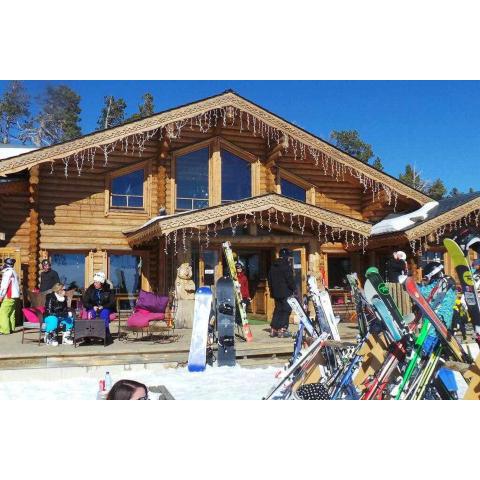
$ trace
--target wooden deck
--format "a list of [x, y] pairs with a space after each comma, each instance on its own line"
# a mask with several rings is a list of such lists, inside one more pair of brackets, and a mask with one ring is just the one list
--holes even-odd
[[[113, 344], [106, 347], [100, 344], [90, 345], [82, 345], [77, 348], [70, 346], [62, 346], [52, 347], [34, 342], [21, 343], [21, 330], [9, 336], [0, 335], [0, 370], [33, 369], [40, 369], [60, 367], [84, 367], [105, 365], [119, 365], [161, 363], [175, 364], [179, 366], [186, 364], [188, 357], [191, 330], [177, 330], [175, 339], [168, 341], [157, 338], [127, 342], [115, 340]], [[293, 348], [293, 339], [281, 339], [269, 337], [267, 324], [251, 326], [255, 341], [249, 343], [241, 341], [236, 341], [236, 352], [239, 363], [250, 363], [252, 359], [261, 360], [265, 363], [276, 363], [290, 356]], [[342, 339], [347, 340], [354, 340], [356, 333], [356, 326], [351, 324], [340, 324]], [[292, 332], [296, 330], [296, 326], [292, 326]]]

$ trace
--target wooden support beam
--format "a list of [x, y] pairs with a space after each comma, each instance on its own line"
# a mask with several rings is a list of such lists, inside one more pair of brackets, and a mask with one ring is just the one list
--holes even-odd
[[37, 287], [37, 283], [39, 259], [39, 214], [38, 210], [39, 204], [38, 188], [39, 178], [39, 165], [34, 165], [29, 172], [29, 253], [28, 276], [28, 287], [31, 291]]

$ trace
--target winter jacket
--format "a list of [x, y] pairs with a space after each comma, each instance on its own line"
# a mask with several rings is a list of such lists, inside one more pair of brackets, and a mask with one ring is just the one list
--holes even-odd
[[268, 282], [271, 296], [275, 299], [286, 298], [294, 294], [295, 289], [295, 282], [293, 274], [293, 270], [289, 261], [284, 258], [278, 258], [273, 263], [268, 275]]
[[392, 283], [399, 283], [399, 276], [408, 274], [408, 270], [407, 263], [403, 260], [398, 260], [392, 257], [388, 262], [388, 281]]
[[46, 295], [45, 308], [45, 312], [44, 316], [46, 317], [50, 315], [54, 315], [58, 318], [64, 318], [68, 316], [68, 312], [69, 310], [67, 306], [67, 300], [65, 297], [63, 301], [58, 299], [58, 298], [54, 292], [53, 292]]
[[4, 297], [8, 299], [18, 299], [20, 296], [20, 289], [18, 276], [14, 268], [8, 267], [2, 271], [2, 276], [0, 286], [0, 298]]
[[240, 285], [240, 290], [242, 298], [242, 299], [246, 299], [250, 298], [249, 286], [248, 279], [244, 272], [242, 272], [237, 274], [237, 278]]
[[95, 288], [94, 284], [90, 285], [85, 292], [82, 299], [83, 300], [83, 304], [86, 309], [91, 309], [95, 306], [101, 306], [108, 309], [113, 310], [115, 309], [115, 297], [109, 286], [107, 282], [105, 282], [100, 290]]
[[40, 277], [40, 292], [44, 292], [52, 289], [53, 286], [57, 283], [61, 283], [60, 280], [59, 276], [57, 272], [53, 270], [50, 270], [46, 272], [41, 272]]

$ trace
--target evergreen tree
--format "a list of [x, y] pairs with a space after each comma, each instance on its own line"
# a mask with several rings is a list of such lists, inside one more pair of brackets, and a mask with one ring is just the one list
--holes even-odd
[[48, 85], [44, 93], [38, 99], [40, 107], [40, 111], [35, 117], [31, 118], [23, 125], [20, 137], [24, 142], [28, 140], [38, 146], [47, 146], [58, 143], [71, 140], [81, 136], [80, 117], [80, 103], [81, 97], [77, 94], [69, 87], [65, 85], [60, 85], [56, 86]]
[[139, 105], [139, 111], [131, 116], [128, 120], [137, 120], [154, 114], [154, 99], [153, 95], [149, 93], [145, 93], [142, 97], [143, 103]]
[[1, 142], [4, 144], [8, 144], [15, 135], [16, 130], [20, 127], [20, 122], [25, 121], [29, 115], [30, 98], [22, 82], [20, 81], [11, 81], [0, 98], [0, 130]]
[[437, 178], [428, 188], [426, 192], [426, 194], [438, 201], [445, 197], [447, 190], [443, 182], [440, 178]]
[[453, 187], [449, 193], [448, 196], [450, 197], [454, 197], [460, 195], [461, 193], [459, 189], [455, 187]]
[[471, 187], [470, 186], [468, 193], [475, 193], [475, 190]]
[[399, 174], [399, 180], [415, 189], [420, 191], [424, 191], [427, 187], [427, 182], [421, 178], [421, 172], [418, 172], [412, 164], [407, 164], [405, 168], [405, 172], [403, 174]]
[[374, 154], [371, 145], [365, 142], [360, 138], [357, 130], [347, 130], [345, 131], [331, 131], [330, 137], [333, 141], [336, 147], [351, 155], [364, 163], [368, 163]]
[[380, 157], [377, 156], [374, 161], [372, 165], [372, 166], [378, 170], [383, 171], [384, 171], [384, 167], [380, 158]]
[[101, 112], [97, 122], [98, 126], [97, 130], [101, 130], [120, 125], [125, 121], [125, 116], [126, 104], [123, 98], [114, 99], [114, 96], [104, 96], [104, 105]]

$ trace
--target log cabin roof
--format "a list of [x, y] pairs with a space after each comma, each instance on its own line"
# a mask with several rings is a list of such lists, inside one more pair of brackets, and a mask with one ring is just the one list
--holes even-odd
[[301, 216], [315, 222], [343, 231], [353, 232], [366, 239], [370, 234], [371, 227], [370, 223], [354, 219], [350, 217], [288, 198], [277, 193], [269, 193], [263, 195], [222, 205], [157, 217], [150, 220], [138, 228], [124, 232], [131, 246], [142, 244], [162, 235], [166, 235], [179, 230], [189, 228], [202, 228], [217, 222], [223, 222], [237, 215], [252, 215], [256, 212], [261, 212], [273, 210], [296, 216]]
[[414, 189], [395, 178], [367, 164], [344, 152], [313, 134], [291, 123], [231, 91], [224, 93], [161, 112], [145, 118], [125, 123], [119, 126], [84, 135], [76, 139], [42, 148], [4, 160], [0, 162], [0, 176], [20, 171], [38, 164], [64, 159], [89, 149], [103, 148], [125, 138], [151, 131], [155, 129], [161, 129], [206, 113], [219, 109], [232, 107], [248, 114], [260, 121], [269, 128], [276, 131], [300, 144], [300, 149], [313, 149], [327, 156], [328, 160], [351, 170], [360, 177], [413, 200], [422, 205], [431, 200], [427, 195]]

